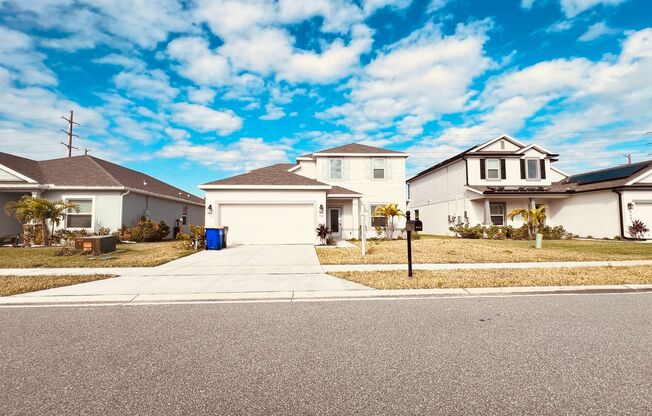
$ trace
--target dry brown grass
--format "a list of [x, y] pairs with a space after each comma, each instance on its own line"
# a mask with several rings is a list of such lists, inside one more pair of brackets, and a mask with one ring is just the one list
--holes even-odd
[[87, 275], [75, 276], [71, 275], [59, 276], [54, 276], [49, 275], [45, 276], [0, 276], [0, 297], [30, 292], [52, 288], [71, 285], [104, 279], [112, 277], [111, 275]]
[[59, 249], [52, 247], [30, 248], [16, 248], [0, 247], [0, 268], [55, 268], [78, 267], [146, 267], [160, 265], [195, 252], [196, 251], [181, 249], [178, 241], [166, 241], [162, 242], [129, 244], [118, 244], [116, 252], [100, 256], [80, 255], [58, 257], [53, 254]]
[[[413, 241], [413, 263], [462, 263], [580, 261], [619, 260], [652, 259], [652, 244], [629, 242], [565, 240], [561, 241], [544, 241], [544, 249], [536, 250], [532, 241], [513, 241], [475, 240], [441, 237], [431, 237]], [[406, 240], [395, 240], [393, 241], [368, 241], [368, 254], [363, 258], [359, 248], [316, 248], [321, 264], [388, 264], [407, 263]], [[359, 247], [361, 242], [353, 242]]]
[[604, 285], [633, 284], [652, 284], [652, 267], [646, 266], [634, 267], [597, 267], [575, 268], [539, 269], [513, 269], [467, 270], [415, 271], [412, 279], [407, 279], [407, 271], [349, 272], [339, 272], [330, 274], [377, 289], [418, 289], [451, 288], [498, 287], [535, 286]]

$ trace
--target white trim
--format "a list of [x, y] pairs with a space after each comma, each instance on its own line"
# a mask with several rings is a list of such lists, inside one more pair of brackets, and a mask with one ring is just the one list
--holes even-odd
[[206, 190], [216, 190], [223, 189], [227, 190], [232, 189], [243, 189], [241, 190], [260, 189], [264, 190], [267, 189], [277, 189], [300, 190], [328, 190], [333, 187], [329, 185], [219, 185], [215, 184], [211, 185], [205, 184], [207, 185], [199, 185], [199, 189]]
[[521, 154], [525, 153], [527, 150], [531, 149], [535, 149], [541, 152], [542, 153], [551, 154], [553, 153], [544, 148], [538, 145], [534, 144], [530, 144], [524, 148], [516, 152], [516, 153]]
[[[375, 182], [383, 181], [387, 181], [387, 177], [388, 169], [387, 159], [383, 157], [373, 157], [371, 161], [371, 177], [372, 181], [377, 181]], [[375, 170], [378, 169], [374, 167], [374, 162], [378, 160], [382, 160], [383, 162], [383, 177], [381, 178], [375, 178]]]
[[[500, 159], [501, 158], [490, 157], [492, 158], [486, 158], [485, 161], [485, 180], [493, 182], [502, 180], [502, 163]], [[490, 178], [489, 175], [490, 168], [488, 162], [491, 161], [496, 161], [498, 162], [498, 166], [497, 168], [498, 174], [496, 178]]]
[[301, 168], [301, 165], [297, 165], [287, 170], [287, 172], [293, 172]]
[[555, 171], [560, 174], [566, 177], [566, 178], [570, 177], [570, 175], [563, 171], [555, 167], [550, 164], [550, 169]]
[[[542, 159], [529, 157], [524, 159], [525, 161], [525, 174], [526, 178], [524, 178], [528, 181], [540, 181], [542, 176], [541, 173], [540, 164]], [[535, 161], [536, 173], [536, 177], [529, 177], [529, 161]]]
[[311, 157], [299, 157], [295, 159], [298, 161], [313, 161], [313, 158]]
[[[329, 158], [328, 161], [328, 179], [336, 181], [340, 181], [344, 180], [345, 177], [344, 172], [344, 159], [340, 157], [335, 157], [337, 158]], [[333, 166], [332, 162], [334, 161], [338, 161], [339, 159], [340, 163], [340, 177], [338, 178], [334, 178], [332, 174], [333, 172]]]
[[14, 190], [27, 189], [31, 190], [36, 189], [44, 190], [48, 189], [45, 186], [37, 184], [4, 184], [0, 183], [0, 191], [3, 190]]
[[327, 194], [327, 198], [361, 198], [364, 196], [357, 194]]
[[464, 189], [469, 191], [480, 195], [484, 195], [484, 193], [483, 192], [466, 185], [465, 184]]
[[403, 157], [407, 158], [410, 155], [403, 153], [345, 153], [314, 153], [312, 157]]
[[0, 168], [4, 170], [12, 175], [24, 180], [29, 183], [31, 184], [35, 184], [38, 182], [33, 179], [22, 174], [4, 165], [0, 164]]
[[[64, 223], [64, 229], [69, 230], [85, 230], [88, 232], [95, 233], [96, 207], [96, 195], [61, 195], [61, 199], [67, 202], [70, 200], [91, 200], [92, 204], [91, 213], [91, 228], [79, 227], [67, 227], [67, 219], [68, 213], [65, 214], [63, 219]], [[87, 214], [88, 213], [82, 213]]]
[[633, 185], [642, 180], [648, 177], [648, 176], [652, 176], [652, 170], [648, 170], [647, 172], [643, 172], [643, 173], [637, 176], [629, 182], [626, 183], [625, 186], [629, 186]]
[[471, 152], [476, 152], [502, 139], [506, 139], [516, 145], [522, 148], [526, 146], [525, 144], [519, 141], [508, 135], [503, 134], [489, 141], [482, 144], [471, 150]]

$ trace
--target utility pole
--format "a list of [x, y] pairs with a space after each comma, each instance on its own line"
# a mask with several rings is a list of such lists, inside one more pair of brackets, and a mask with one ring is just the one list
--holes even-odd
[[88, 155], [88, 153], [92, 151], [91, 149], [87, 148], [85, 148], [84, 151], [84, 155]]
[[627, 158], [628, 158], [628, 164], [631, 165], [632, 163], [632, 154], [630, 153], [631, 154], [622, 155]]
[[68, 150], [68, 157], [72, 157], [72, 149], [78, 150], [79, 149], [73, 146], [73, 137], [80, 137], [73, 133], [73, 125], [79, 126], [80, 123], [74, 122], [74, 117], [73, 110], [70, 110], [69, 119], [62, 115], [61, 117], [69, 123], [68, 132], [62, 129], [60, 130], [68, 135], [68, 144], [61, 142]]

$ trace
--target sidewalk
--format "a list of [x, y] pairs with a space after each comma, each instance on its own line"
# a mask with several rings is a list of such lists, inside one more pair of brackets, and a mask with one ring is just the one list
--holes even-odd
[[[628, 261], [599, 261], [577, 262], [537, 262], [515, 263], [443, 263], [413, 264], [413, 270], [453, 270], [457, 269], [474, 270], [499, 269], [544, 268], [598, 267], [603, 266], [623, 267], [628, 266], [643, 266], [652, 265], [652, 260], [632, 260]], [[38, 268], [0, 269], [0, 276], [15, 275], [19, 276], [62, 275], [80, 275], [107, 274], [121, 276], [135, 275], [142, 276], [153, 276], [166, 273], [164, 265], [155, 267], [111, 268]], [[380, 271], [403, 270], [407, 268], [407, 264], [346, 264], [342, 265], [323, 265], [323, 272], [370, 271]], [[216, 272], [206, 269], [202, 274], [212, 274]]]
[[183, 303], [236, 302], [300, 302], [323, 301], [424, 299], [454, 297], [471, 298], [497, 296], [528, 296], [558, 294], [603, 294], [608, 293], [623, 294], [652, 293], [652, 284], [630, 284], [628, 285], [594, 286], [562, 286], [528, 287], [478, 288], [460, 289], [418, 289], [384, 290], [367, 289], [363, 290], [297, 291], [210, 293], [154, 294], [129, 295], [125, 294], [103, 295], [34, 296], [27, 294], [0, 298], [0, 307], [60, 306], [97, 305], [137, 305]]
[[[611, 266], [615, 267], [652, 265], [652, 260], [631, 260], [629, 261], [598, 261], [576, 262], [537, 262], [515, 263], [446, 263], [438, 264], [434, 263], [424, 264], [413, 264], [413, 270], [453, 270], [457, 269], [472, 270], [503, 269], [560, 268], [590, 267]], [[344, 264], [340, 265], [323, 265], [324, 272], [373, 271], [380, 271], [403, 270], [407, 269], [407, 264]]]

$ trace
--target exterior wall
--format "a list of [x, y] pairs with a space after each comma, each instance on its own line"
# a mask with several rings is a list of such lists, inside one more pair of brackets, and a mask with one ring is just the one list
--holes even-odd
[[0, 167], [0, 182], [6, 181], [15, 182], [24, 182], [24, 179], [18, 177], [6, 171]]
[[293, 172], [305, 177], [312, 178], [316, 178], [317, 174], [316, 167], [316, 163], [313, 159], [313, 161], [299, 161], [300, 168]]
[[636, 183], [640, 185], [641, 184], [652, 184], [652, 172], [648, 172], [647, 174], [637, 180]]
[[[120, 192], [112, 191], [73, 191], [59, 190], [45, 192], [40, 196], [49, 200], [68, 199], [93, 199], [92, 228], [86, 231], [93, 233], [97, 232], [100, 227], [108, 227], [116, 231], [120, 226], [120, 217], [121, 207]], [[65, 221], [57, 228], [65, 228]]]
[[[534, 180], [521, 179], [520, 158], [515, 158], [505, 157], [506, 163], [506, 179], [493, 180], [481, 179], [480, 172], [480, 160], [483, 157], [468, 157], [467, 161], [468, 165], [468, 176], [469, 185], [488, 186], [550, 186], [554, 180], [551, 174], [550, 164], [550, 160], [546, 158], [546, 179]], [[535, 153], [528, 154], [528, 158], [541, 158], [545, 157], [536, 151], [532, 151]], [[497, 157], [487, 157], [490, 158], [499, 158]]]
[[567, 178], [567, 176], [561, 173], [554, 169], [551, 168], [546, 172], [550, 175], [550, 179], [552, 183], [554, 183], [558, 182]]
[[568, 231], [582, 237], [591, 236], [595, 238], [612, 238], [621, 234], [619, 219], [619, 214], [618, 194], [610, 190], [574, 194], [569, 199], [551, 200], [549, 206], [548, 225], [553, 226], [561, 225]]
[[488, 146], [484, 147], [481, 151], [495, 152], [496, 151], [517, 151], [521, 148], [508, 140], [502, 139], [495, 142]]
[[[642, 220], [648, 228], [652, 230], [652, 197], [652, 190], [627, 190], [622, 192], [623, 221], [624, 227], [625, 237], [633, 237], [628, 233], [628, 228], [631, 224], [633, 220]], [[652, 240], [652, 231], [650, 231], [645, 237]], [[633, 203], [633, 209], [630, 210], [628, 206], [629, 203]]]
[[[221, 224], [219, 216], [220, 208], [220, 204], [230, 203], [267, 204], [282, 204], [304, 202], [313, 204], [314, 208], [314, 228], [321, 224], [326, 222], [326, 192], [323, 190], [267, 190], [244, 189], [240, 190], [206, 190], [206, 202], [207, 206], [212, 204], [213, 210], [211, 215], [205, 210], [205, 223], [207, 227], [214, 227], [219, 225], [226, 226], [230, 224]], [[320, 205], [324, 207], [324, 212], [320, 214], [319, 209]], [[270, 218], [275, 213], [269, 212]], [[317, 238], [315, 234], [315, 242], [317, 242]]]
[[23, 193], [13, 192], [0, 192], [0, 236], [13, 235], [22, 233], [22, 226], [13, 216], [9, 216], [5, 213], [4, 208], [7, 203], [11, 201], [16, 201], [22, 197]]
[[204, 225], [204, 207], [186, 203], [134, 193], [133, 192], [124, 196], [124, 204], [122, 208], [122, 224], [128, 226], [132, 226], [136, 224], [139, 218], [147, 212], [151, 220], [155, 222], [163, 221], [172, 228], [174, 227], [177, 219], [181, 219], [183, 212], [183, 207], [188, 207], [187, 222], [187, 226], [181, 226], [181, 232], [188, 232], [190, 225]]
[[[350, 199], [327, 199], [327, 207], [326, 215], [328, 215], [328, 208], [341, 208], [342, 212], [341, 221], [341, 230], [342, 238], [347, 239], [359, 238], [359, 221], [357, 217], [358, 211], [354, 212], [353, 205], [353, 201]], [[325, 221], [329, 220], [326, 217]]]

